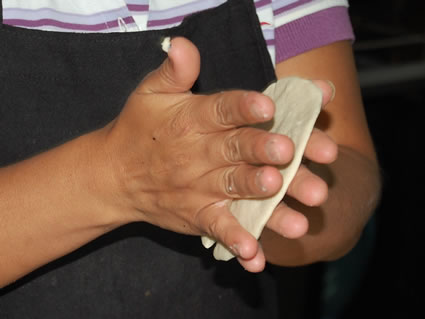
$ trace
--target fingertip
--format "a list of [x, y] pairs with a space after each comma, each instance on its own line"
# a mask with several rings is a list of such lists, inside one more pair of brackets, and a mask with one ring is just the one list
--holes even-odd
[[328, 196], [328, 186], [326, 182], [320, 177], [314, 174], [305, 166], [301, 165], [298, 171], [296, 176], [292, 182], [288, 189], [288, 195], [294, 198], [303, 204], [310, 207], [316, 207], [321, 205], [327, 200]]
[[200, 68], [200, 54], [198, 48], [189, 40], [183, 37], [176, 37], [171, 39], [168, 49], [168, 56], [174, 69], [178, 73], [194, 73], [199, 74]]
[[280, 228], [281, 230], [281, 235], [289, 239], [295, 239], [299, 238], [303, 236], [307, 233], [309, 224], [306, 216], [298, 212], [293, 211], [293, 212], [286, 214], [282, 219]]
[[307, 217], [303, 214], [295, 210], [283, 203], [280, 203], [273, 213], [267, 224], [267, 227], [276, 233], [287, 239], [296, 239], [301, 237], [306, 234], [308, 230], [309, 224]]
[[278, 192], [281, 188], [283, 183], [283, 179], [282, 175], [279, 170], [275, 167], [271, 166], [265, 166], [260, 168], [256, 176], [256, 183], [258, 187], [262, 192], [267, 194], [272, 195]]
[[258, 253], [258, 242], [255, 237], [242, 227], [236, 218], [230, 213], [228, 206], [229, 201], [225, 200], [210, 206], [204, 210], [202, 214], [199, 215], [199, 223], [209, 237], [214, 238], [218, 241], [225, 247], [226, 247], [236, 256], [245, 259], [251, 259]]
[[259, 243], [258, 242], [253, 236], [246, 232], [244, 232], [236, 243], [230, 246], [231, 250], [235, 253], [236, 256], [245, 260], [249, 260], [253, 258], [257, 255], [259, 247]]
[[311, 136], [307, 149], [305, 150], [305, 154], [307, 158], [315, 162], [325, 164], [329, 164], [333, 162], [337, 159], [338, 153], [338, 146], [336, 142], [327, 134], [319, 129], [315, 128]]
[[244, 104], [248, 109], [248, 114], [252, 117], [248, 120], [252, 123], [259, 123], [266, 122], [272, 119], [275, 113], [275, 104], [271, 98], [263, 94], [257, 92], [251, 91], [253, 92], [246, 92], [244, 95], [244, 101], [243, 99]]
[[279, 165], [284, 165], [290, 162], [293, 158], [295, 149], [295, 145], [292, 139], [287, 136], [278, 134], [273, 134], [273, 137], [269, 132], [267, 136], [268, 137], [267, 141], [262, 143], [264, 146], [265, 152], [267, 156], [268, 161], [271, 161], [271, 163]]
[[177, 37], [170, 40], [166, 38], [161, 42], [162, 50], [167, 51], [168, 57], [159, 68], [150, 73], [145, 78], [138, 87], [137, 92], [142, 93], [183, 93], [189, 91], [192, 87], [199, 75], [200, 69], [200, 55], [196, 46], [190, 41], [182, 37]]
[[327, 147], [325, 147], [322, 149], [322, 153], [323, 163], [332, 163], [337, 159], [338, 155], [338, 146], [334, 140], [330, 137], [328, 136], [330, 143], [328, 143]]
[[311, 182], [315, 184], [313, 185], [312, 185], [308, 194], [306, 197], [306, 202], [305, 204], [311, 207], [315, 207], [319, 206], [325, 202], [327, 200], [328, 196], [328, 187], [326, 183], [320, 178], [313, 178], [315, 179]]
[[323, 98], [322, 103], [323, 107], [324, 106], [333, 101], [335, 97], [336, 93], [336, 88], [332, 81], [326, 80], [313, 80], [313, 82], [320, 90], [321, 88]]
[[256, 253], [253, 257], [249, 259], [245, 259], [241, 257], [237, 258], [242, 267], [247, 271], [254, 273], [257, 273], [262, 271], [265, 269], [266, 261], [264, 253], [260, 245], [259, 248]]

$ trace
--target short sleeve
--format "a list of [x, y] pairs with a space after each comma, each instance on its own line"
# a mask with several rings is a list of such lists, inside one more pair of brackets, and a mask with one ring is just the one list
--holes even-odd
[[278, 63], [292, 57], [316, 48], [339, 41], [346, 40], [354, 41], [354, 35], [348, 11], [348, 1], [342, 0], [274, 0], [273, 5], [275, 32], [276, 63]]

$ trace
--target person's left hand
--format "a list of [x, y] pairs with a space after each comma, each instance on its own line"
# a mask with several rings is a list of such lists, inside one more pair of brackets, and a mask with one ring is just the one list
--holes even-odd
[[[310, 171], [307, 166], [303, 163], [299, 168], [295, 177], [289, 186], [286, 196], [290, 196], [302, 204], [309, 207], [317, 207], [323, 204], [326, 200], [328, 196], [328, 185], [324, 180]], [[288, 239], [295, 239], [300, 238], [306, 234], [309, 228], [308, 218], [301, 212], [297, 211], [286, 204], [283, 200], [276, 208], [266, 226], [268, 228], [274, 232]], [[305, 151], [304, 156], [307, 162], [313, 162], [321, 164], [330, 164], [336, 160], [338, 152], [338, 146], [326, 133], [319, 129], [315, 128], [310, 138]], [[238, 259], [242, 266], [246, 269], [254, 272], [261, 271], [265, 264], [265, 257], [260, 245], [260, 248], [255, 257], [249, 260]], [[334, 94], [334, 90], [329, 84], [324, 81], [313, 81], [323, 91], [323, 107], [331, 101]]]

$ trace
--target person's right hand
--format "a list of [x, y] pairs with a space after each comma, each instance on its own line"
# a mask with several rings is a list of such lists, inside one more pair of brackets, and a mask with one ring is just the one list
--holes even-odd
[[148, 75], [131, 95], [119, 117], [104, 129], [104, 156], [111, 168], [114, 191], [108, 200], [131, 220], [144, 221], [177, 232], [196, 235], [206, 235], [219, 241], [229, 248], [238, 256], [246, 260], [254, 258], [260, 251], [257, 240], [240, 226], [229, 210], [227, 204], [232, 198], [259, 198], [271, 196], [281, 188], [282, 178], [276, 167], [266, 165], [281, 165], [289, 162], [293, 155], [293, 144], [289, 138], [249, 127], [245, 125], [268, 121], [274, 116], [274, 104], [269, 98], [257, 92], [237, 91], [222, 92], [210, 95], [194, 95], [189, 91], [199, 74], [200, 64], [199, 52], [191, 42], [183, 38], [174, 38], [167, 58], [159, 68]]

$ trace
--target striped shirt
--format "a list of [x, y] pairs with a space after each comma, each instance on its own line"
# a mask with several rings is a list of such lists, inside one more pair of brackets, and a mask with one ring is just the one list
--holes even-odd
[[[107, 0], [100, 1], [88, 0], [3, 0], [3, 23], [14, 26], [49, 31], [74, 32], [130, 32], [169, 28], [180, 24], [187, 15], [221, 5], [227, 0]], [[256, 8], [266, 42], [273, 61], [279, 62], [306, 51], [334, 42], [342, 40], [353, 40], [354, 36], [352, 30], [348, 14], [348, 0], [253, 0]]]

